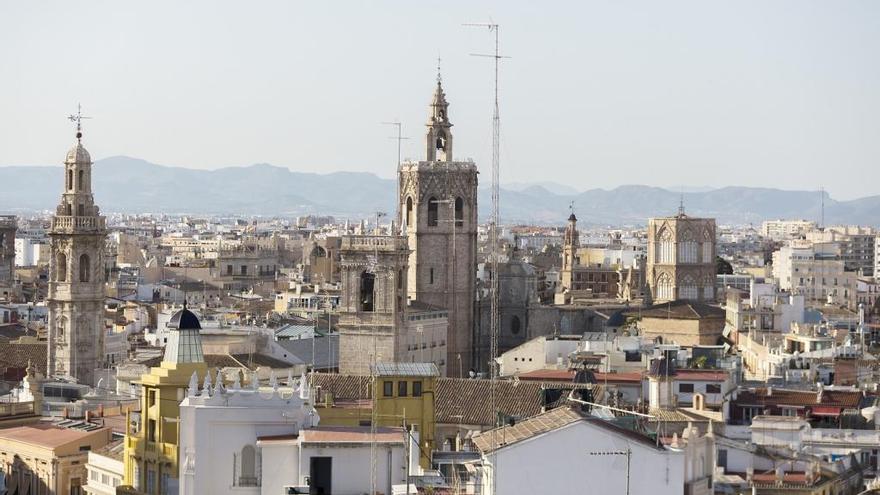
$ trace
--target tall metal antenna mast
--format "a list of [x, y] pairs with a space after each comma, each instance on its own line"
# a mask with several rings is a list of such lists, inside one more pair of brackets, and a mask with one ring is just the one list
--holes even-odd
[[[487, 28], [494, 36], [494, 54], [470, 54], [474, 56], [492, 58], [494, 62], [494, 101], [492, 147], [492, 214], [490, 230], [490, 249], [492, 273], [491, 278], [490, 339], [490, 398], [492, 410], [495, 417], [495, 427], [499, 426], [500, 420], [497, 407], [496, 384], [498, 373], [496, 360], [498, 353], [499, 315], [499, 287], [498, 264], [500, 255], [498, 243], [499, 205], [500, 131], [499, 92], [499, 66], [502, 58], [510, 58], [500, 55], [500, 25], [491, 21], [487, 23], [467, 23], [463, 26]], [[493, 494], [498, 467], [496, 455], [492, 472], [493, 480], [491, 484]], [[497, 445], [495, 428], [492, 435], [493, 445]]]

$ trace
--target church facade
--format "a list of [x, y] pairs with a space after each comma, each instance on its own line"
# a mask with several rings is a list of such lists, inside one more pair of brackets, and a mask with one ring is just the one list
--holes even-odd
[[716, 257], [716, 228], [715, 219], [688, 217], [682, 209], [675, 217], [651, 218], [648, 225], [648, 249], [647, 278], [651, 297], [654, 303], [678, 300], [713, 302], [715, 298]]

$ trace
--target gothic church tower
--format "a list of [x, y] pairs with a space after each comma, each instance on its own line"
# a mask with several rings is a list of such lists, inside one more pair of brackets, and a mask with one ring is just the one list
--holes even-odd
[[425, 160], [400, 164], [398, 172], [398, 190], [400, 222], [404, 229], [410, 251], [407, 280], [409, 299], [448, 309], [449, 324], [446, 365], [450, 375], [465, 373], [471, 368], [484, 368], [486, 363], [473, 363], [474, 333], [474, 304], [476, 293], [477, 213], [477, 166], [471, 161], [454, 161], [452, 150], [453, 139], [446, 98], [439, 75], [430, 106], [425, 137]]
[[49, 317], [48, 376], [73, 377], [80, 383], [94, 385], [94, 371], [102, 365], [104, 333], [104, 268], [103, 257], [106, 234], [105, 217], [101, 216], [93, 198], [91, 187], [92, 162], [89, 154], [81, 143], [82, 134], [78, 128], [76, 144], [68, 151], [64, 164], [64, 191], [52, 220], [49, 234], [51, 252], [48, 303]]

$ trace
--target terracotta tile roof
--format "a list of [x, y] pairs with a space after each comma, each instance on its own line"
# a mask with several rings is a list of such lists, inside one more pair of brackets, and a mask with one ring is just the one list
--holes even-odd
[[858, 408], [863, 397], [861, 392], [855, 391], [825, 390], [822, 393], [821, 401], [817, 401], [818, 392], [814, 391], [790, 390], [773, 388], [768, 396], [768, 388], [758, 388], [753, 392], [749, 390], [739, 391], [735, 403], [739, 405], [767, 406], [771, 405], [786, 406], [827, 406], [845, 408]]
[[45, 342], [40, 343], [28, 343], [24, 344], [14, 343], [0, 343], [0, 369], [5, 368], [25, 369], [29, 361], [32, 362], [38, 371], [45, 374], [46, 370], [47, 356], [47, 346]]
[[683, 319], [720, 318], [725, 318], [725, 312], [719, 307], [697, 302], [678, 300], [667, 303], [662, 303], [654, 305], [646, 309], [642, 309], [639, 314], [644, 318]]
[[[544, 369], [523, 373], [516, 376], [521, 380], [532, 381], [536, 380], [541, 381], [553, 382], [557, 381], [562, 382], [572, 383], [575, 375], [577, 371], [571, 370], [565, 370]], [[610, 383], [640, 383], [642, 380], [642, 372], [636, 371], [637, 372], [611, 373], [593, 372], [598, 383], [603, 383], [607, 380]]]
[[310, 377], [312, 387], [320, 386], [322, 392], [329, 392], [333, 394], [336, 399], [354, 400], [371, 398], [371, 385], [369, 376], [350, 375], [330, 373], [313, 373]]
[[474, 436], [473, 441], [476, 447], [484, 453], [493, 451], [511, 444], [561, 428], [576, 422], [581, 421], [623, 437], [651, 448], [659, 450], [665, 450], [663, 447], [656, 445], [654, 440], [636, 431], [630, 430], [612, 422], [590, 416], [585, 416], [572, 407], [567, 406], [557, 408], [542, 414], [521, 421], [511, 426], [506, 426], [486, 431]]
[[[373, 438], [370, 427], [333, 427], [328, 426], [306, 429], [301, 431], [301, 439], [302, 443], [371, 443]], [[405, 441], [403, 428], [398, 428], [377, 427], [376, 432], [375, 439], [377, 443], [398, 443], [403, 444]]]
[[473, 437], [473, 443], [483, 453], [491, 452], [499, 448], [561, 428], [582, 419], [582, 415], [569, 407], [560, 407], [550, 411], [537, 415], [516, 423], [512, 427], [508, 425], [481, 433]]
[[[453, 424], [458, 423], [476, 425], [492, 426], [497, 422], [490, 403], [492, 381], [483, 379], [442, 378], [437, 380], [435, 403], [435, 418], [437, 423]], [[599, 385], [586, 385], [570, 383], [552, 382], [499, 380], [496, 386], [496, 404], [501, 415], [517, 418], [527, 418], [541, 413], [545, 406], [557, 402], [558, 396], [574, 388], [591, 388], [598, 389]]]

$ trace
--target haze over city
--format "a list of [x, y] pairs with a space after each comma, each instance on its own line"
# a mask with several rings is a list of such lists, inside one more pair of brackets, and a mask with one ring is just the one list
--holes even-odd
[[132, 3], [79, 0], [0, 4], [0, 442], [0, 495], [880, 495], [880, 145], [880, 2], [779, 1], [357, 2], [212, 1]]
[[873, 2], [752, 1], [727, 4], [696, 1], [644, 2], [397, 2], [328, 4], [323, 2], [153, 2], [145, 4], [47, 2], [5, 2], [0, 8], [0, 37], [5, 67], [0, 102], [7, 118], [0, 120], [1, 165], [58, 165], [55, 149], [69, 142], [70, 127], [63, 117], [83, 103], [94, 158], [124, 154], [161, 164], [205, 169], [267, 162], [301, 172], [364, 171], [391, 178], [397, 161], [393, 130], [379, 122], [400, 119], [404, 126], [403, 156], [418, 157], [427, 101], [439, 55], [460, 154], [487, 166], [490, 160], [491, 63], [468, 54], [491, 51], [491, 38], [484, 30], [463, 28], [461, 23], [495, 21], [502, 25], [502, 52], [512, 57], [501, 64], [502, 183], [550, 180], [581, 190], [639, 184], [665, 187], [742, 185], [815, 190], [822, 184], [836, 199], [852, 199], [877, 193], [880, 120], [880, 67], [880, 6]]

